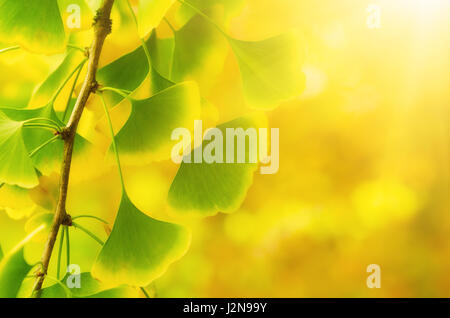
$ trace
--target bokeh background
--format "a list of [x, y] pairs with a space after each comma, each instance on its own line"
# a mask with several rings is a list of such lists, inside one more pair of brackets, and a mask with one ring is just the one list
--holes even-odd
[[[234, 37], [247, 40], [259, 40], [296, 28], [302, 33], [307, 54], [303, 68], [307, 81], [305, 93], [294, 100], [282, 104], [268, 114], [270, 127], [280, 128], [280, 171], [274, 175], [257, 175], [242, 206], [236, 213], [194, 220], [179, 220], [192, 229], [193, 239], [189, 252], [150, 287], [158, 297], [419, 297], [450, 296], [449, 130], [450, 80], [450, 2], [446, 0], [304, 0], [240, 0], [226, 15], [226, 26]], [[62, 60], [63, 56], [47, 57], [21, 52], [0, 55], [0, 105], [22, 107], [27, 104], [34, 90]], [[168, 219], [166, 196], [178, 166], [168, 161], [139, 167], [125, 167], [125, 176], [130, 196], [139, 208], [156, 217]], [[119, 204], [120, 190], [116, 170], [112, 167], [86, 180], [76, 178], [71, 183], [68, 207], [69, 213], [94, 214], [113, 221]], [[0, 209], [0, 240], [3, 250], [7, 251], [23, 238], [27, 230], [27, 216], [44, 206], [52, 209], [59, 176], [41, 178], [41, 186], [30, 195], [16, 197], [16, 206]], [[201, 89], [218, 111], [218, 121], [223, 122], [235, 117], [245, 108], [235, 59], [228, 51], [214, 80], [205, 82]], [[138, 46], [138, 38], [127, 26], [127, 22], [116, 10], [116, 30], [106, 44], [103, 65]], [[83, 234], [71, 231], [72, 260], [88, 271], [100, 248]], [[368, 264], [379, 264], [381, 268], [381, 289], [369, 289], [366, 285]], [[381, 10], [381, 28], [368, 28], [369, 4], [377, 4]], [[27, 245], [26, 254], [31, 263], [40, 257], [43, 242], [38, 240]], [[105, 230], [99, 224], [86, 222], [86, 227], [106, 238]], [[164, 22], [158, 29], [159, 36], [170, 36], [170, 30]], [[0, 203], [18, 194], [7, 193], [0, 191]], [[167, 17], [177, 27], [176, 7]], [[75, 173], [83, 174], [84, 167], [75, 167]], [[32, 201], [46, 203], [36, 208]]]

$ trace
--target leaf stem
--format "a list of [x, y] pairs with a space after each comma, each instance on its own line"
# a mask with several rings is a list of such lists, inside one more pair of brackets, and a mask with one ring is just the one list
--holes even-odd
[[31, 123], [27, 124], [23, 124], [23, 127], [32, 128], [39, 128], [48, 129], [52, 131], [54, 131], [61, 132], [61, 128], [51, 124], [39, 123]]
[[60, 240], [58, 253], [57, 264], [57, 278], [59, 281], [60, 277], [60, 273], [61, 261], [62, 251], [64, 239], [64, 228], [61, 232], [60, 236]]
[[[149, 68], [149, 74], [152, 68], [151, 57], [144, 39], [140, 38], [142, 48], [143, 47], [147, 60]], [[129, 0], [126, 1], [130, 12], [131, 12], [133, 19], [138, 33], [139, 35], [139, 26], [137, 18], [135, 13], [133, 9]]]
[[150, 296], [144, 287], [140, 287], [141, 290], [144, 294], [146, 298], [152, 298]]
[[22, 124], [26, 124], [31, 123], [37, 121], [47, 121], [47, 122], [52, 124], [58, 127], [59, 128], [61, 128], [58, 122], [49, 118], [42, 117], [38, 117], [36, 118], [32, 118], [22, 122], [24, 123]]
[[128, 7], [132, 15], [136, 28], [138, 28], [138, 23], [136, 15], [133, 9], [129, 0], [126, 0], [127, 4]]
[[0, 54], [3, 53], [5, 53], [11, 51], [17, 50], [21, 48], [20, 46], [12, 46], [14, 47], [3, 48], [5, 49], [0, 49]]
[[94, 234], [90, 231], [76, 223], [72, 223], [72, 224], [75, 228], [79, 228], [81, 230], [86, 234], [92, 238], [101, 245], [104, 245], [104, 242]]
[[97, 217], [98, 216], [88, 215], [79, 215], [71, 218], [73, 219], [71, 220], [74, 220], [82, 218], [90, 218], [95, 219], [105, 224], [109, 224], [109, 223], [101, 218]]
[[163, 18], [164, 20], [171, 30], [174, 35], [176, 32], [175, 28], [173, 27], [169, 20], [165, 17]]
[[69, 75], [64, 81], [62, 84], [54, 94], [50, 101], [50, 103], [54, 103], [57, 98], [61, 92], [62, 90], [72, 77], [75, 73], [83, 67], [87, 60], [88, 59], [83, 59], [83, 60]]
[[101, 98], [105, 113], [109, 126], [112, 139], [112, 143], [116, 159], [117, 165], [118, 167], [120, 180], [123, 191], [123, 192], [127, 192], [125, 190], [125, 185], [123, 176], [122, 171], [120, 159], [118, 150], [115, 138], [115, 136], [113, 128], [112, 123], [106, 103], [103, 94], [100, 94], [100, 98]]
[[83, 63], [83, 66], [79, 67], [78, 71], [75, 77], [71, 90], [67, 100], [64, 112], [62, 119], [63, 122], [65, 122], [66, 118], [69, 108], [71, 100], [73, 94], [77, 83], [80, 75], [84, 65]]
[[41, 145], [39, 146], [35, 149], [29, 154], [29, 157], [32, 157], [42, 149], [53, 142], [57, 140], [57, 139], [61, 137], [58, 135], [55, 136], [45, 142]]
[[70, 227], [66, 226], [62, 228], [65, 233], [66, 241], [66, 267], [67, 269], [70, 265], [70, 241], [69, 232], [69, 228]]
[[85, 53], [87, 51], [83, 48], [72, 44], [67, 44], [67, 48], [70, 48], [78, 50], [81, 52]]
[[[11, 47], [0, 49], [0, 54], [15, 50], [21, 49], [21, 46], [13, 46]], [[69, 44], [68, 43], [67, 47], [70, 48], [76, 49], [81, 51], [81, 52], [85, 53], [85, 50], [82, 48], [75, 45]]]
[[123, 91], [123, 90], [111, 87], [104, 87], [98, 90], [101, 92], [106, 91], [111, 91], [116, 93], [129, 100], [131, 99], [131, 97]]

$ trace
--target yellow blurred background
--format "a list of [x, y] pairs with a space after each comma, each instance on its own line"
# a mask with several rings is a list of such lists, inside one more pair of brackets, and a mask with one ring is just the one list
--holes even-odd
[[[193, 244], [186, 256], [172, 266], [153, 286], [158, 297], [415, 297], [450, 296], [450, 216], [449, 193], [450, 19], [450, 0], [247, 0], [230, 21], [228, 28], [236, 39], [259, 40], [296, 28], [303, 34], [307, 56], [303, 70], [308, 81], [304, 94], [268, 113], [270, 127], [280, 128], [280, 171], [274, 175], [255, 174], [254, 182], [240, 210], [230, 215], [221, 214], [204, 219], [183, 221], [193, 229]], [[45, 78], [56, 64], [55, 58], [16, 53], [0, 57], [1, 72], [9, 75], [0, 77], [0, 104], [10, 106], [26, 105], [34, 86]], [[166, 217], [166, 195], [177, 166], [170, 162], [162, 162], [143, 167], [125, 167], [125, 176], [131, 197], [138, 207], [156, 217]], [[72, 182], [67, 210], [82, 214], [91, 213], [113, 221], [119, 202], [119, 183], [115, 168], [88, 181]], [[243, 102], [236, 83], [236, 62], [229, 53], [219, 77], [206, 96], [218, 109], [220, 122], [235, 118]], [[72, 260], [88, 271], [99, 249], [98, 245], [76, 231], [72, 231]], [[24, 237], [26, 219], [15, 220], [0, 211], [0, 242], [5, 252]], [[136, 47], [138, 41], [131, 35], [119, 34], [107, 44], [103, 64]], [[381, 289], [369, 289], [366, 285], [368, 264], [378, 264], [381, 268]], [[380, 27], [372, 28], [367, 24], [371, 14], [366, 10], [372, 3], [380, 7]], [[39, 258], [42, 242], [34, 242], [25, 250], [29, 259]], [[47, 190], [56, 186], [58, 177], [47, 178]], [[92, 231], [104, 231], [96, 224], [87, 224]], [[160, 26], [161, 32], [167, 32], [167, 26]]]

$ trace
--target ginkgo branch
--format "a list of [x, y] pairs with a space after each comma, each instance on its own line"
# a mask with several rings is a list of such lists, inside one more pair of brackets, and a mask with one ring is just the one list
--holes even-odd
[[75, 138], [78, 125], [89, 97], [97, 88], [96, 74], [98, 69], [99, 61], [105, 39], [111, 31], [112, 22], [110, 17], [114, 0], [103, 0], [95, 18], [93, 26], [94, 32], [94, 38], [89, 51], [87, 73], [72, 113], [68, 122], [61, 135], [64, 141], [63, 159], [61, 171], [59, 195], [58, 201], [53, 221], [41, 260], [42, 264], [40, 273], [38, 273], [33, 289], [33, 297], [39, 297], [47, 272], [53, 250], [59, 230], [61, 225], [72, 221], [66, 212], [66, 203], [71, 165]]

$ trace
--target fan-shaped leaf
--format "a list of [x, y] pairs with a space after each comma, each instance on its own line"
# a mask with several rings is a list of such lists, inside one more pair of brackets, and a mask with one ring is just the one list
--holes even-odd
[[146, 37], [155, 27], [157, 27], [175, 0], [139, 0], [138, 15], [138, 22], [139, 36], [142, 38]]
[[32, 266], [27, 263], [24, 258], [24, 245], [44, 228], [40, 227], [30, 234], [26, 238], [4, 257], [0, 263], [0, 298], [12, 298], [16, 297], [20, 289], [20, 287], [23, 281], [32, 267]]
[[4, 113], [0, 111], [0, 183], [6, 183], [12, 185], [17, 185], [24, 188], [32, 188], [38, 184], [38, 179], [32, 161], [29, 157], [28, 151], [23, 140], [22, 129], [22, 123], [8, 118]]
[[38, 228], [42, 226], [44, 226], [45, 229], [49, 229], [51, 226], [53, 222], [54, 214], [52, 213], [47, 213], [43, 212], [45, 213], [39, 213], [35, 215], [34, 215], [26, 222], [25, 227], [25, 231], [27, 232], [31, 232]]
[[170, 264], [184, 255], [190, 243], [190, 233], [182, 226], [156, 220], [146, 215], [137, 209], [125, 194], [124, 194], [111, 234], [102, 249], [96, 261], [92, 270], [93, 277], [105, 282], [117, 285], [126, 284], [137, 286], [146, 286], [152, 281], [162, 275]]
[[62, 62], [50, 75], [36, 90], [33, 95], [30, 102], [29, 101], [29, 106], [34, 107], [40, 107], [48, 104], [55, 93], [65, 80], [79, 63], [80, 63], [83, 58], [82, 53], [77, 50], [71, 50], [67, 55]]
[[[98, 71], [97, 78], [98, 82], [105, 86], [117, 88], [130, 91], [133, 91], [137, 89], [145, 79], [149, 72], [148, 62], [145, 55], [144, 49], [140, 46], [140, 47], [105, 66]], [[111, 107], [123, 100], [123, 97], [114, 93], [105, 92], [108, 104]]]
[[[201, 216], [206, 216], [213, 215], [220, 211], [223, 212], [234, 212], [242, 204], [248, 189], [251, 185], [253, 181], [253, 174], [257, 167], [257, 163], [252, 163], [249, 159], [249, 152], [255, 150], [256, 145], [249, 142], [247, 137], [245, 144], [246, 163], [237, 163], [236, 157], [233, 163], [227, 163], [225, 158], [227, 157], [227, 146], [234, 146], [234, 155], [237, 156], [237, 143], [235, 138], [227, 138], [226, 128], [241, 128], [245, 131], [249, 128], [256, 128], [265, 125], [262, 119], [252, 116], [240, 118], [218, 126], [223, 135], [223, 163], [218, 162], [210, 163], [206, 163], [203, 159], [203, 163], [194, 163], [194, 152], [188, 155], [191, 163], [183, 162], [181, 165], [169, 191], [168, 202], [177, 212]], [[202, 145], [203, 149], [212, 142], [218, 142], [215, 139], [211, 141], [204, 141]], [[222, 147], [219, 142], [218, 147]]]
[[131, 114], [128, 120], [116, 135], [117, 144], [123, 159], [133, 162], [141, 163], [147, 159], [152, 160], [166, 159], [170, 157], [170, 149], [174, 143], [171, 139], [171, 135], [173, 130], [179, 127], [192, 127], [194, 120], [200, 118], [201, 109], [200, 106], [200, 98], [197, 86], [194, 82], [186, 82], [171, 87], [158, 93], [147, 99], [141, 100], [137, 100], [131, 99]]
[[34, 211], [36, 207], [29, 194], [30, 190], [18, 187], [5, 184], [0, 189], [0, 211], [3, 210], [7, 213], [10, 218], [17, 220], [30, 216]]
[[[104, 86], [116, 88], [133, 92], [144, 82], [146, 78], [150, 77], [151, 81], [151, 89], [148, 95], [152, 95], [173, 85], [173, 83], [162, 77], [152, 66], [150, 74], [149, 71], [149, 64], [143, 48], [144, 47], [140, 46], [138, 48], [105, 66], [98, 71], [97, 78], [100, 83]], [[112, 107], [124, 99], [123, 97], [115, 93], [104, 92], [108, 105]], [[149, 46], [148, 42], [146, 45]]]
[[38, 1], [22, 0], [0, 0], [0, 41], [8, 43], [17, 43], [34, 52], [43, 53], [51, 53], [60, 52], [65, 49], [66, 37], [63, 23], [61, 18], [57, 0], [42, 0]]
[[304, 57], [304, 50], [301, 46], [298, 36], [294, 33], [289, 33], [258, 42], [247, 42], [229, 38], [229, 41], [238, 61], [241, 72], [243, 82], [244, 94], [247, 102], [252, 106], [258, 109], [269, 109], [275, 107], [281, 102], [285, 101], [300, 95], [304, 88], [305, 84], [305, 77], [301, 70]]
[[155, 69], [164, 77], [176, 83], [188, 80], [195, 80], [201, 88], [207, 89], [214, 84], [214, 80], [222, 70], [228, 50], [227, 42], [223, 35], [210, 25], [210, 23], [200, 16], [196, 16], [180, 29], [174, 32], [174, 39], [157, 39], [154, 32], [149, 41], [152, 59]]
[[[55, 170], [59, 171], [59, 166], [62, 160], [63, 150], [63, 141], [60, 139], [57, 140], [43, 148], [31, 158], [36, 168], [45, 174], [49, 174]], [[7, 115], [10, 118], [19, 122], [34, 118], [46, 118], [51, 119], [57, 122], [62, 126], [63, 125], [59, 120], [53, 108], [52, 104], [36, 109], [24, 109], [2, 108], [0, 111]], [[25, 145], [28, 152], [31, 152], [54, 136], [51, 131], [40, 129], [32, 129], [28, 128], [23, 130], [22, 134]], [[88, 143], [85, 139], [78, 135], [75, 140], [74, 151], [76, 154], [80, 154], [87, 147]]]
[[[224, 18], [226, 19], [240, 11], [243, 7], [245, 3], [245, 0], [183, 0], [201, 11], [206, 12], [210, 9], [216, 7], [220, 7], [224, 14]], [[182, 25], [188, 22], [196, 13], [189, 5], [183, 4], [179, 8], [176, 13], [177, 22]]]

